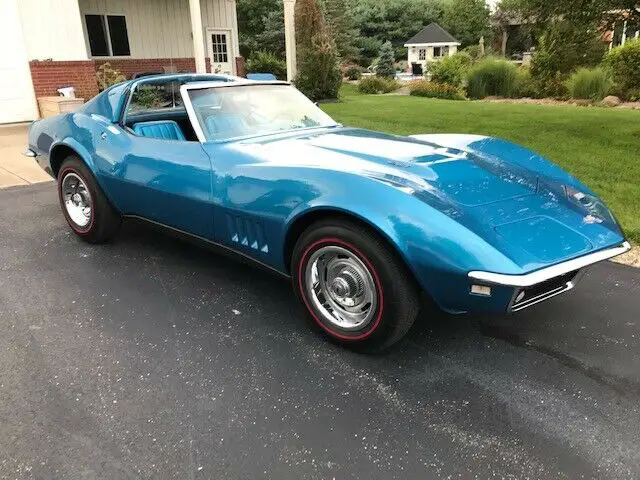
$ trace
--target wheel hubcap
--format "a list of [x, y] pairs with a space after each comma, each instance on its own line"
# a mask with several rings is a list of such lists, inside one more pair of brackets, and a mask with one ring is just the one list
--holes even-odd
[[305, 282], [307, 293], [317, 310], [328, 323], [341, 329], [352, 331], [359, 330], [367, 326], [373, 319], [376, 312], [378, 297], [377, 289], [372, 274], [365, 264], [354, 254], [347, 249], [337, 246], [325, 246], [314, 252], [309, 259], [305, 272]]
[[85, 227], [90, 224], [92, 209], [92, 201], [91, 196], [84, 181], [75, 173], [67, 173], [63, 179], [61, 188], [64, 207], [69, 217], [74, 224], [81, 228]]

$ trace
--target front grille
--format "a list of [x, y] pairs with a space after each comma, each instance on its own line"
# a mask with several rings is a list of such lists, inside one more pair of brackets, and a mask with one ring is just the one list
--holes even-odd
[[532, 286], [524, 289], [517, 290], [514, 295], [514, 300], [509, 311], [518, 311], [528, 307], [559, 294], [569, 290], [574, 287], [574, 281], [580, 271], [573, 271], [563, 275]]

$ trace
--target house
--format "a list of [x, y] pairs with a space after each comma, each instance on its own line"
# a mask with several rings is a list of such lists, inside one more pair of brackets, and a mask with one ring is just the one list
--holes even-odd
[[408, 63], [414, 75], [421, 75], [428, 71], [428, 64], [456, 53], [458, 48], [461, 44], [448, 32], [436, 23], [431, 23], [407, 41], [404, 46], [408, 48]]
[[[33, 120], [39, 116], [36, 97], [58, 95], [57, 89], [66, 86], [74, 86], [78, 97], [88, 99], [98, 93], [96, 71], [105, 61], [128, 77], [141, 72], [189, 71], [239, 74], [242, 67], [239, 52], [236, 0], [0, 0], [0, 41], [3, 47], [0, 51], [0, 124]], [[289, 77], [295, 76], [295, 52], [293, 16], [294, 0], [283, 0]]]

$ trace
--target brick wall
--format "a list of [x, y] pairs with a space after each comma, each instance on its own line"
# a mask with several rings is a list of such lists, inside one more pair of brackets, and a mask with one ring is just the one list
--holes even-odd
[[[120, 71], [123, 75], [129, 79], [136, 73], [151, 72], [155, 72], [164, 73], [164, 67], [170, 67], [172, 64], [178, 72], [195, 72], [195, 62], [194, 58], [156, 58], [152, 59], [121, 59], [95, 60], [96, 68], [105, 63], [109, 63], [111, 67]], [[207, 70], [209, 67], [209, 63], [207, 60]]]
[[[100, 65], [107, 62], [130, 79], [135, 73], [150, 72], [164, 72], [164, 68], [173, 65], [178, 72], [195, 72], [195, 58], [157, 58], [155, 59], [120, 59], [73, 61], [52, 61], [48, 60], [42, 61], [34, 60], [29, 63], [36, 97], [51, 96], [59, 96], [57, 89], [66, 86], [74, 86], [76, 90], [76, 96], [88, 100], [98, 93], [98, 88], [96, 78], [96, 72]], [[207, 57], [206, 62], [207, 71], [210, 71], [210, 62]]]
[[96, 68], [95, 62], [91, 60], [85, 61], [30, 61], [30, 66], [35, 93], [36, 97], [49, 96], [59, 96], [57, 89], [66, 86], [74, 86], [76, 90], [76, 96], [81, 98], [90, 99], [98, 93], [98, 88], [95, 75]]
[[[112, 67], [120, 71], [123, 75], [129, 79], [136, 73], [153, 72], [165, 73], [163, 68], [173, 66], [177, 72], [195, 72], [195, 58], [156, 58], [152, 59], [120, 59], [96, 60], [96, 70], [101, 65], [108, 62]], [[206, 57], [206, 69], [208, 73], [211, 68], [210, 63], [210, 59]], [[243, 71], [238, 70], [239, 76], [244, 76]], [[243, 58], [238, 56], [235, 60], [238, 67], [238, 60]]]

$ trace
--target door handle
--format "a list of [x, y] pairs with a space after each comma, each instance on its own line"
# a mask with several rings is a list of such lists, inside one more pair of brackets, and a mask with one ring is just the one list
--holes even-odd
[[107, 136], [106, 132], [102, 132], [100, 136], [102, 140], [106, 140]]

